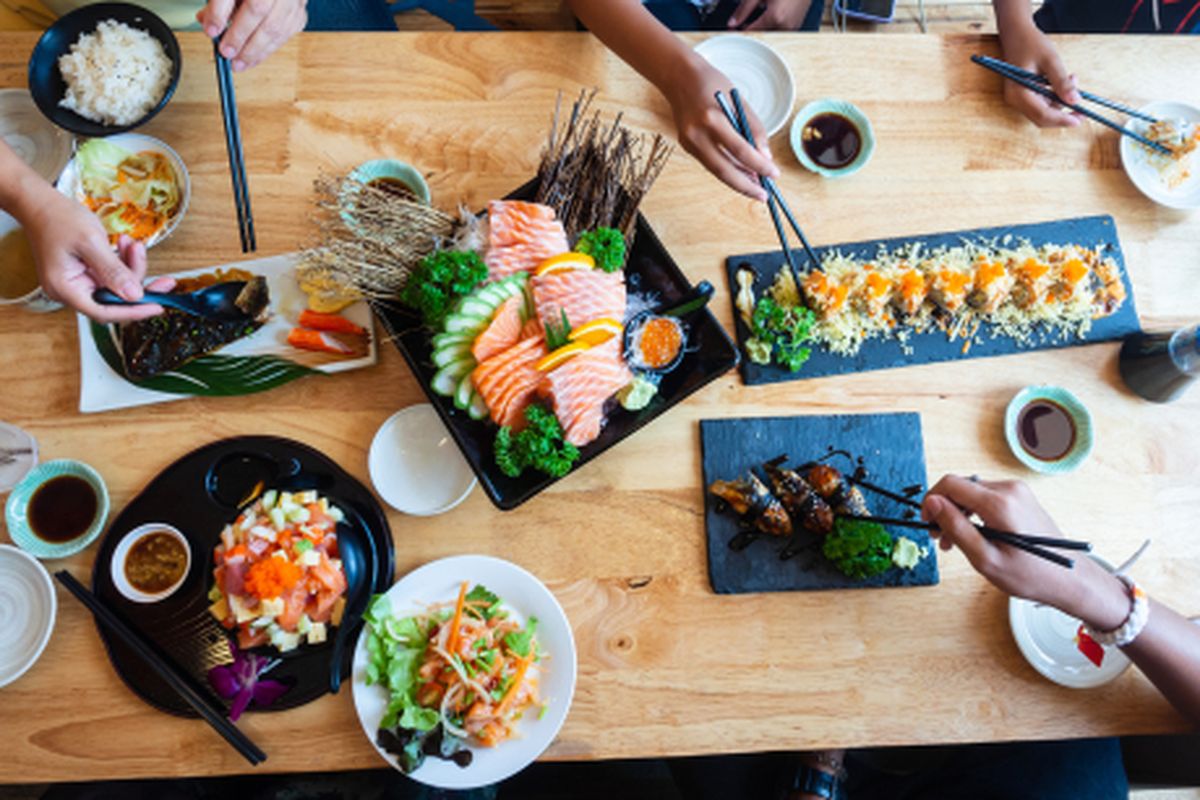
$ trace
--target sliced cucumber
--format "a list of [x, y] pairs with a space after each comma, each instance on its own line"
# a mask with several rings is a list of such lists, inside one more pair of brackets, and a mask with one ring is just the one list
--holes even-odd
[[482, 396], [476, 392], [472, 394], [467, 410], [468, 414], [472, 420], [485, 420], [489, 415], [489, 410]]
[[471, 296], [467, 296], [459, 305], [458, 314], [475, 316], [490, 320], [494, 314], [498, 304], [494, 304], [487, 301], [481, 297]]
[[466, 410], [469, 406], [474, 390], [471, 372], [467, 372], [461, 378], [456, 388], [454, 395], [454, 400], [456, 407], [462, 410]]
[[487, 285], [476, 293], [475, 298], [496, 308], [509, 296], [508, 292], [503, 283]]
[[472, 342], [474, 337], [467, 333], [440, 333], [433, 336], [431, 342], [434, 350], [439, 350], [445, 347], [465, 342], [469, 344]]
[[490, 318], [463, 313], [449, 315], [445, 322], [445, 332], [450, 333], [468, 333], [473, 336], [478, 334], [489, 322]]
[[464, 375], [469, 375], [476, 363], [473, 357], [466, 357], [453, 362], [442, 368], [435, 374], [431, 382], [431, 387], [439, 394], [446, 396], [453, 396], [457, 390], [458, 384]]
[[461, 342], [456, 342], [434, 350], [432, 357], [432, 361], [437, 368], [441, 368], [447, 366], [453, 362], [466, 357], [471, 356], [473, 339], [469, 338]]

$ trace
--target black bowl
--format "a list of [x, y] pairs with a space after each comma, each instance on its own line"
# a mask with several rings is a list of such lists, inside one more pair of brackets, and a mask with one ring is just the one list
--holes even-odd
[[[137, 127], [152, 119], [170, 100], [178, 84], [181, 70], [181, 52], [175, 35], [162, 19], [147, 9], [127, 3], [101, 3], [81, 7], [65, 15], [46, 30], [37, 43], [30, 58], [28, 76], [29, 89], [38, 108], [51, 122], [73, 133], [88, 137], [101, 137], [121, 133]], [[66, 85], [57, 62], [83, 34], [94, 32], [100, 22], [114, 20], [145, 31], [160, 42], [172, 63], [171, 80], [158, 104], [144, 117], [131, 125], [111, 126], [89, 120], [59, 105], [66, 92]]]

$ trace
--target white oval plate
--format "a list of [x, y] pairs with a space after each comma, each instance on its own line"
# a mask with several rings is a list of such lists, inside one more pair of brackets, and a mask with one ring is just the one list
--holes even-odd
[[795, 102], [796, 90], [792, 74], [786, 62], [778, 52], [758, 39], [736, 34], [729, 34], [707, 39], [696, 46], [694, 50], [729, 78], [772, 137], [786, 125]]
[[[530, 714], [519, 723], [519, 737], [492, 748], [471, 746], [473, 761], [466, 769], [441, 759], [429, 758], [409, 777], [427, 785], [445, 789], [467, 789], [493, 784], [516, 774], [538, 758], [554, 740], [566, 718], [572, 700], [576, 679], [576, 650], [569, 621], [553, 594], [533, 575], [515, 564], [489, 556], [463, 555], [431, 562], [406, 575], [385, 593], [395, 613], [417, 613], [430, 603], [455, 599], [462, 580], [483, 585], [498, 596], [518, 621], [537, 616], [539, 641], [546, 655], [540, 683], [541, 694], [549, 705], [542, 719]], [[355, 647], [352, 668], [352, 691], [356, 711], [365, 734], [382, 758], [398, 770], [396, 759], [375, 744], [377, 730], [389, 700], [386, 687], [365, 685], [367, 658], [365, 625]]]
[[430, 516], [450, 510], [466, 499], [478, 481], [469, 465], [432, 406], [425, 402], [402, 409], [385, 421], [374, 437], [368, 455], [369, 474], [376, 490], [389, 505], [402, 512], [419, 516]]
[[[169, 146], [160, 140], [146, 135], [134, 133], [122, 133], [105, 138], [110, 142], [132, 152], [152, 151], [164, 154], [175, 170], [179, 182], [182, 197], [178, 211], [165, 227], [144, 242], [147, 250], [166, 239], [178, 226], [187, 212], [191, 195], [190, 177], [182, 158]], [[55, 186], [60, 192], [81, 202], [85, 200], [83, 189], [76, 159], [72, 158], [64, 169]]]
[[56, 595], [49, 573], [34, 557], [11, 545], [0, 545], [0, 688], [15, 681], [34, 665], [49, 642], [56, 616]]
[[[1200, 150], [1190, 153], [1190, 176], [1176, 187], [1170, 188], [1154, 163], [1154, 156], [1143, 146], [1127, 136], [1120, 136], [1120, 154], [1123, 167], [1130, 179], [1140, 191], [1155, 202], [1167, 207], [1184, 210], [1200, 209]], [[1186, 120], [1194, 125], [1200, 125], [1200, 108], [1177, 102], [1155, 102], [1137, 110], [1160, 119]], [[1149, 123], [1133, 118], [1128, 121], [1127, 128], [1143, 135]]]

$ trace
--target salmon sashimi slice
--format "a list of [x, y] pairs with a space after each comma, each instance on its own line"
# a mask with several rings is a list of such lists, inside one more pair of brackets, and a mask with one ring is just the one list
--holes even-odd
[[547, 206], [519, 201], [491, 201], [488, 212], [488, 247], [485, 259], [491, 280], [496, 280], [520, 271], [531, 271], [547, 258], [568, 251], [570, 247], [563, 226], [556, 218], [554, 210]]
[[564, 439], [579, 448], [598, 437], [604, 421], [604, 405], [608, 398], [632, 380], [632, 374], [621, 358], [619, 341], [615, 338], [574, 357], [546, 375], [540, 390], [551, 399], [557, 417], [564, 428]]
[[475, 340], [472, 346], [472, 353], [477, 362], [481, 363], [497, 353], [506, 350], [522, 338], [523, 322], [521, 315], [525, 295], [521, 294], [505, 301], [496, 311], [489, 325]]
[[309, 593], [305, 584], [302, 580], [296, 584], [284, 598], [285, 603], [284, 612], [276, 617], [276, 621], [281, 628], [290, 632], [294, 632], [301, 617], [305, 612]]
[[496, 395], [497, 389], [501, 388], [505, 379], [511, 375], [513, 371], [523, 366], [534, 362], [546, 354], [545, 342], [540, 337], [521, 341], [504, 351], [493, 356], [476, 367], [472, 374], [472, 383], [492, 411], [492, 403], [499, 399]]
[[609, 273], [592, 269], [579, 269], [551, 273], [535, 277], [533, 281], [533, 294], [537, 315], [544, 325], [550, 323], [560, 325], [564, 311], [572, 327], [578, 327], [595, 319], [606, 317], [618, 320], [624, 320], [627, 301], [624, 279], [621, 273]]
[[523, 339], [534, 337], [539, 337], [544, 335], [544, 329], [540, 320], [535, 314], [527, 320], [522, 328], [520, 338]]
[[525, 423], [524, 410], [535, 397], [543, 380], [543, 374], [531, 365], [527, 365], [518, 369], [497, 401], [496, 409], [492, 414], [494, 422], [502, 426], [509, 426], [515, 429], [522, 429]]
[[556, 221], [556, 213], [551, 207], [541, 204], [523, 201], [507, 200], [493, 200], [488, 203], [489, 241], [494, 244], [511, 244], [519, 241], [513, 233], [514, 228], [529, 221]]

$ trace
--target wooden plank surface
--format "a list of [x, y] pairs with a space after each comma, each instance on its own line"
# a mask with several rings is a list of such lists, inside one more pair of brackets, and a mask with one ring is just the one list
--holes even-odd
[[[732, 373], [524, 507], [502, 515], [477, 491], [453, 513], [427, 520], [392, 514], [399, 575], [438, 556], [491, 553], [527, 566], [551, 587], [571, 618], [580, 653], [578, 691], [567, 723], [547, 758], [582, 759], [854, 745], [1047, 738], [1180, 731], [1187, 727], [1135, 669], [1105, 688], [1079, 693], [1045, 682], [1023, 661], [1008, 632], [1006, 601], [954, 554], [941, 556], [942, 584], [926, 589], [717, 597], [706, 579], [697, 420], [723, 416], [906, 410], [921, 412], [930, 476], [948, 472], [1027, 477], [1002, 441], [1002, 408], [1027, 383], [1054, 382], [1071, 388], [1094, 412], [1099, 444], [1089, 462], [1071, 478], [1031, 478], [1049, 511], [1112, 560], [1120, 561], [1149, 534], [1156, 542], [1136, 571], [1147, 590], [1189, 614], [1200, 614], [1200, 540], [1193, 534], [1200, 501], [1200, 391], [1166, 408], [1143, 404], [1120, 387], [1112, 344], [747, 389]], [[825, 243], [1104, 213], [1116, 216], [1144, 324], [1158, 329], [1193, 319], [1200, 292], [1200, 218], [1158, 208], [1140, 195], [1120, 170], [1116, 135], [1096, 127], [1041, 133], [1001, 104], [998, 79], [967, 64], [969, 53], [995, 51], [993, 40], [958, 36], [862, 35], [852, 48], [833, 36], [772, 36], [799, 76], [800, 101], [829, 95], [851, 98], [871, 117], [879, 140], [873, 162], [854, 178], [826, 182], [801, 170], [781, 136], [772, 142], [786, 192], [813, 242]], [[302, 35], [261, 68], [236, 78], [261, 255], [290, 251], [307, 242], [310, 182], [322, 170], [341, 170], [372, 157], [393, 156], [422, 166], [439, 204], [478, 206], [527, 180], [534, 169], [556, 94], [598, 85], [602, 105], [638, 127], [670, 131], [668, 109], [656, 92], [584, 34]], [[94, 416], [78, 415], [78, 348], [73, 317], [0, 310], [0, 417], [35, 433], [45, 458], [74, 457], [93, 464], [104, 474], [118, 509], [175, 457], [220, 437], [250, 433], [288, 435], [316, 446], [365, 481], [369, 439], [390, 413], [423, 398], [399, 355], [386, 346], [375, 369], [295, 383], [256, 398], [191, 400]], [[203, 724], [161, 715], [136, 699], [113, 672], [87, 615], [64, 594], [55, 633], [41, 661], [19, 682], [0, 690], [0, 782], [242, 772], [247, 766]], [[185, 34], [183, 80], [172, 104], [144, 130], [172, 144], [192, 171], [193, 203], [178, 233], [151, 253], [155, 273], [240, 260], [209, 47], [200, 35]], [[643, 209], [684, 270], [719, 287], [714, 307], [723, 324], [732, 324], [721, 266], [724, 255], [770, 248], [774, 237], [765, 209], [725, 190], [689, 157], [677, 152]], [[1089, 88], [1136, 103], [1165, 97], [1200, 104], [1200, 51], [1183, 38], [1060, 39], [1063, 55]], [[241, 724], [271, 756], [259, 772], [378, 766], [345, 692], [284, 714], [252, 714]], [[0, 34], [0, 87], [22, 86], [34, 34]], [[60, 565], [88, 577], [93, 549]]]

